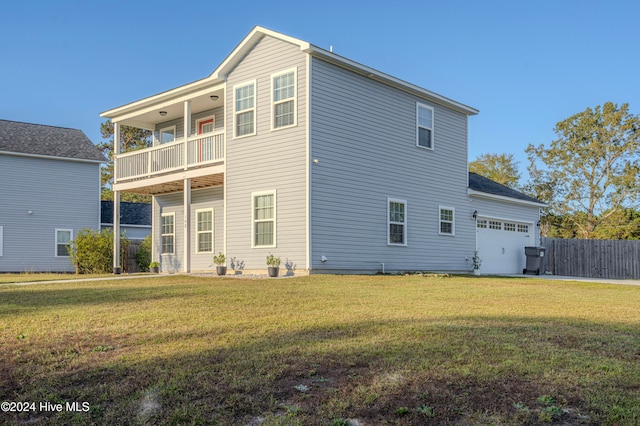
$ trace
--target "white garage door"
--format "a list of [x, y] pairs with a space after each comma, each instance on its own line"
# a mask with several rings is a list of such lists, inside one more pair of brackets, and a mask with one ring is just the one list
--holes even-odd
[[482, 262], [479, 271], [483, 274], [502, 273], [521, 274], [526, 264], [526, 259], [523, 247], [534, 245], [533, 230], [531, 224], [492, 218], [478, 217], [477, 222], [477, 241], [478, 255]]

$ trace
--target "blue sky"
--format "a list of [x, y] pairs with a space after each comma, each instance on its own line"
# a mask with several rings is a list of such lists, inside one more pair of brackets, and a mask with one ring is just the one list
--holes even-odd
[[588, 108], [608, 102], [629, 103], [632, 114], [640, 114], [640, 2], [619, 0], [491, 1], [348, 1], [253, 1], [235, 2], [205, 1], [34, 1], [4, 1], [0, 7], [0, 118], [81, 129], [95, 143], [101, 142], [99, 112], [208, 76], [256, 24], [296, 37], [349, 58], [481, 110], [479, 115], [470, 118], [469, 160], [483, 153], [513, 153], [524, 173], [527, 163], [524, 151], [528, 144], [550, 143], [554, 138], [554, 124]]

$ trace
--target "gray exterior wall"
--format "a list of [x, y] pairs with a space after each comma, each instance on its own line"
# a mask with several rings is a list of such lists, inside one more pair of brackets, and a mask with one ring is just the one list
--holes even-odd
[[[191, 260], [190, 271], [212, 271], [213, 267], [213, 255], [224, 251], [223, 189], [219, 187], [192, 191], [191, 197], [190, 214], [191, 231], [190, 240]], [[183, 271], [184, 253], [184, 219], [183, 192], [154, 197], [153, 236], [153, 242], [156, 255], [153, 259], [161, 261], [161, 271], [173, 273]], [[214, 242], [213, 253], [196, 253], [196, 210], [213, 208], [214, 222]], [[175, 254], [161, 254], [161, 217], [163, 213], [175, 213]]]
[[70, 272], [75, 270], [67, 257], [55, 257], [56, 240], [55, 229], [72, 229], [74, 238], [80, 230], [86, 228], [99, 229], [100, 205], [100, 183], [99, 164], [92, 163], [8, 155], [0, 155], [0, 225], [3, 229], [3, 253], [0, 257], [0, 272]]
[[[386, 270], [471, 270], [470, 260], [475, 248], [475, 235], [467, 189], [467, 116], [314, 58], [311, 64], [311, 91], [310, 114], [311, 158], [319, 161], [311, 166], [311, 249], [312, 268], [316, 271], [381, 271], [383, 262]], [[387, 244], [387, 197], [407, 200], [407, 246], [391, 246]], [[434, 150], [427, 150], [416, 146], [416, 101], [434, 107]], [[439, 235], [439, 205], [455, 208], [455, 236]], [[326, 263], [320, 260], [326, 255]]]
[[[270, 253], [282, 258], [281, 268], [285, 267], [285, 261], [294, 270], [306, 270], [306, 246], [307, 242], [306, 219], [306, 182], [307, 162], [306, 137], [306, 56], [297, 46], [265, 36], [228, 76], [226, 96], [226, 197], [227, 239], [226, 244], [227, 258], [234, 258], [244, 269], [266, 271], [265, 257]], [[297, 125], [293, 127], [271, 130], [271, 75], [294, 67], [297, 69]], [[277, 202], [276, 210], [277, 244], [275, 248], [252, 248], [252, 192], [275, 190]], [[257, 135], [234, 139], [233, 111], [234, 85], [256, 79], [256, 111]]]

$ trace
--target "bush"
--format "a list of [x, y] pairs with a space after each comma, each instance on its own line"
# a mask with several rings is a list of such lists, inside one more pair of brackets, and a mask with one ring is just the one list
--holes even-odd
[[[84, 229], [79, 231], [75, 238], [71, 243], [70, 248], [70, 260], [76, 269], [76, 273], [84, 274], [107, 273], [112, 272], [113, 260], [113, 231], [110, 229], [106, 229], [101, 232], [90, 229]], [[121, 255], [122, 260], [126, 254], [128, 240], [124, 235], [120, 237]]]
[[144, 238], [140, 244], [138, 251], [136, 254], [136, 261], [141, 271], [148, 272], [152, 254], [152, 237], [150, 233], [149, 235]]

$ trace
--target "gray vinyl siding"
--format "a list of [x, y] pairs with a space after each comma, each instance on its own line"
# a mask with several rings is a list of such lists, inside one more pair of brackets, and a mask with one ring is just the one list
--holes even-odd
[[[224, 220], [223, 197], [223, 187], [214, 188], [192, 191], [191, 206], [191, 226], [192, 230], [191, 241], [191, 271], [210, 271], [214, 269], [213, 260], [213, 256], [219, 252], [224, 252]], [[213, 253], [197, 253], [196, 248], [196, 232], [197, 228], [196, 213], [198, 209], [209, 209], [213, 209], [214, 236]]]
[[489, 199], [471, 196], [471, 207], [473, 211], [478, 211], [478, 216], [485, 218], [493, 218], [510, 221], [526, 223], [533, 225], [533, 233], [535, 237], [534, 244], [538, 245], [540, 242], [540, 230], [537, 224], [540, 218], [540, 208], [535, 206], [529, 206], [521, 204], [501, 201], [493, 199]]
[[[297, 46], [265, 36], [228, 76], [226, 96], [226, 147], [227, 259], [235, 259], [234, 266], [240, 264], [247, 270], [266, 270], [265, 258], [270, 252], [282, 258], [282, 269], [287, 261], [296, 270], [306, 269], [306, 246], [307, 242], [306, 219], [306, 86], [306, 57]], [[297, 126], [275, 130], [271, 129], [271, 75], [286, 70], [297, 67]], [[252, 193], [275, 190], [277, 202], [276, 211], [277, 240], [275, 248], [252, 248]], [[234, 139], [234, 85], [256, 79], [256, 135]]]
[[56, 229], [72, 229], [74, 238], [79, 231], [86, 228], [99, 229], [100, 201], [100, 185], [99, 164], [61, 160], [7, 155], [0, 155], [0, 225], [3, 229], [3, 254], [0, 258], [0, 272], [21, 272], [25, 271], [46, 272], [73, 272], [74, 268], [67, 257], [55, 257]]
[[[191, 191], [190, 216], [190, 254], [191, 260], [190, 271], [211, 271], [213, 267], [213, 255], [224, 251], [224, 236], [223, 191], [222, 187], [218, 187]], [[153, 234], [153, 241], [156, 257], [161, 263], [161, 270], [168, 273], [182, 272], [184, 263], [184, 217], [183, 192], [154, 197], [155, 206], [153, 221], [154, 225]], [[213, 253], [196, 253], [196, 211], [200, 209], [207, 209], [212, 207], [214, 211], [214, 242]], [[168, 213], [175, 213], [175, 246], [173, 254], [161, 254], [161, 215]]]
[[[311, 166], [311, 248], [312, 267], [314, 271], [381, 270], [383, 262], [386, 270], [470, 270], [467, 258], [472, 256], [475, 246], [474, 223], [471, 218], [467, 188], [467, 116], [314, 58], [311, 67], [311, 117], [310, 130], [311, 158], [319, 161]], [[407, 200], [407, 246], [387, 246], [387, 197]], [[416, 147], [416, 101], [434, 107], [434, 151]], [[439, 205], [455, 208], [455, 236], [439, 235]], [[327, 257], [327, 262], [321, 262], [322, 255]]]
[[[183, 271], [184, 257], [184, 223], [183, 192], [154, 197], [155, 208], [153, 210], [153, 222], [154, 226], [153, 233], [153, 237], [154, 251], [156, 255], [154, 260], [159, 260], [161, 264], [161, 271], [172, 273]], [[174, 229], [175, 233], [174, 242], [174, 254], [162, 254], [161, 221], [162, 214], [175, 213]]]

